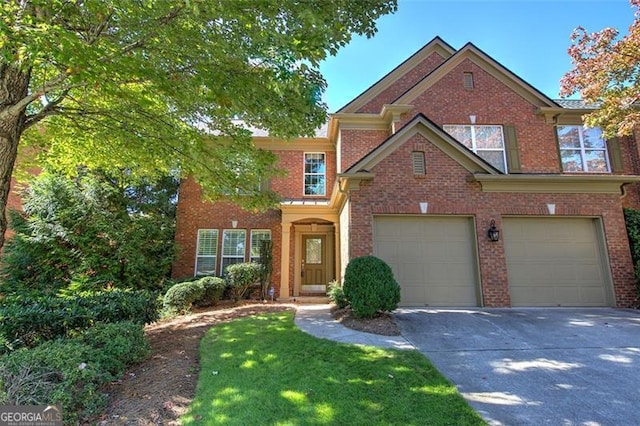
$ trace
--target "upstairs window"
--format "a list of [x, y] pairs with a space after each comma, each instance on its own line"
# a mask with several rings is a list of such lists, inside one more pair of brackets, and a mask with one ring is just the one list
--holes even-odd
[[458, 141], [494, 167], [499, 170], [506, 173], [507, 169], [506, 164], [505, 147], [503, 129], [501, 125], [444, 125], [443, 129]]
[[557, 127], [557, 132], [562, 168], [563, 172], [586, 172], [605, 173], [610, 172], [610, 168], [606, 143], [600, 128], [586, 128], [580, 125], [563, 125]]
[[326, 158], [324, 153], [304, 153], [304, 195], [311, 196], [322, 196], [326, 195]]

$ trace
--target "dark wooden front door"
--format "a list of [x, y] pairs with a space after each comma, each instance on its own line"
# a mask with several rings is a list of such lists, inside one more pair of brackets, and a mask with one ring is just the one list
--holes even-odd
[[302, 275], [302, 285], [326, 285], [326, 238], [322, 235], [309, 235], [303, 237], [303, 252]]

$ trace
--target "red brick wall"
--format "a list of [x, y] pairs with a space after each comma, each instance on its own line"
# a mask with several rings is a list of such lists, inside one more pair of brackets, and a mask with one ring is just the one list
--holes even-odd
[[246, 259], [249, 259], [250, 229], [270, 229], [272, 235], [274, 260], [272, 281], [275, 285], [277, 295], [280, 279], [280, 264], [279, 255], [281, 251], [281, 223], [279, 210], [273, 210], [257, 214], [243, 210], [233, 204], [221, 202], [215, 203], [204, 202], [200, 200], [200, 188], [191, 178], [181, 181], [177, 216], [176, 235], [176, 241], [180, 247], [178, 256], [173, 266], [172, 273], [174, 278], [190, 277], [194, 275], [195, 260], [198, 229], [219, 229], [217, 266], [219, 269], [222, 240], [222, 229], [232, 229], [231, 220], [238, 220], [237, 229], [247, 229], [246, 251]]
[[[636, 304], [636, 297], [632, 263], [625, 231], [620, 196], [613, 194], [554, 194], [490, 193], [482, 192], [479, 183], [467, 180], [470, 173], [436, 147], [417, 134], [373, 168], [374, 180], [362, 184], [360, 189], [351, 192], [350, 257], [373, 254], [372, 230], [373, 214], [420, 214], [419, 202], [428, 202], [428, 214], [474, 216], [476, 221], [483, 302], [484, 306], [509, 306], [508, 282], [503, 242], [490, 243], [486, 237], [489, 220], [494, 218], [499, 229], [503, 215], [549, 215], [546, 205], [552, 203], [556, 204], [556, 216], [587, 216], [600, 217], [604, 225], [617, 306], [628, 307]], [[415, 177], [412, 171], [411, 152], [417, 149], [424, 149], [427, 169], [427, 176]]]
[[380, 130], [366, 130], [346, 129], [341, 131], [341, 141], [340, 145], [341, 159], [341, 170], [345, 171], [363, 157], [383, 142], [390, 134], [388, 131]]
[[371, 113], [379, 113], [383, 105], [391, 103], [428, 74], [444, 62], [444, 58], [435, 52], [429, 56], [408, 72], [397, 80], [383, 91], [374, 99], [362, 107], [356, 112]]

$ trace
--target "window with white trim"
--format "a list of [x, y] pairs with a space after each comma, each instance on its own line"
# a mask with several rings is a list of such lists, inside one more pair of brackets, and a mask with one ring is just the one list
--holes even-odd
[[304, 195], [309, 195], [324, 196], [326, 193], [326, 158], [325, 153], [304, 153]]
[[563, 172], [596, 172], [605, 173], [610, 172], [610, 167], [606, 142], [600, 128], [586, 128], [581, 125], [558, 125], [557, 132], [562, 168]]
[[444, 125], [443, 129], [458, 141], [494, 167], [499, 170], [506, 173], [507, 169], [506, 162], [506, 156], [503, 129], [501, 125]]
[[262, 241], [271, 241], [271, 230], [251, 230], [250, 255], [250, 261], [254, 262], [258, 262], [260, 258], [260, 253], [261, 245]]
[[199, 229], [197, 239], [196, 258], [195, 275], [216, 275], [217, 257], [218, 230], [216, 229]]
[[222, 252], [221, 263], [221, 275], [223, 275], [226, 267], [233, 264], [245, 262], [245, 258], [246, 230], [237, 230], [223, 230]]

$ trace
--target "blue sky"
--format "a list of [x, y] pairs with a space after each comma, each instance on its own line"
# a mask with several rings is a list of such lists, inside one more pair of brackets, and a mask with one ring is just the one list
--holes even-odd
[[574, 28], [582, 26], [592, 33], [607, 27], [615, 27], [625, 34], [633, 21], [633, 9], [627, 0], [508, 0], [494, 1], [468, 0], [399, 0], [398, 12], [378, 19], [378, 33], [372, 38], [356, 37], [334, 57], [330, 57], [320, 66], [328, 84], [324, 97], [330, 112], [335, 112], [435, 37], [439, 36], [457, 50], [469, 41], [548, 96], [558, 99], [559, 83], [562, 76], [572, 68], [567, 49], [570, 45], [570, 36]]

